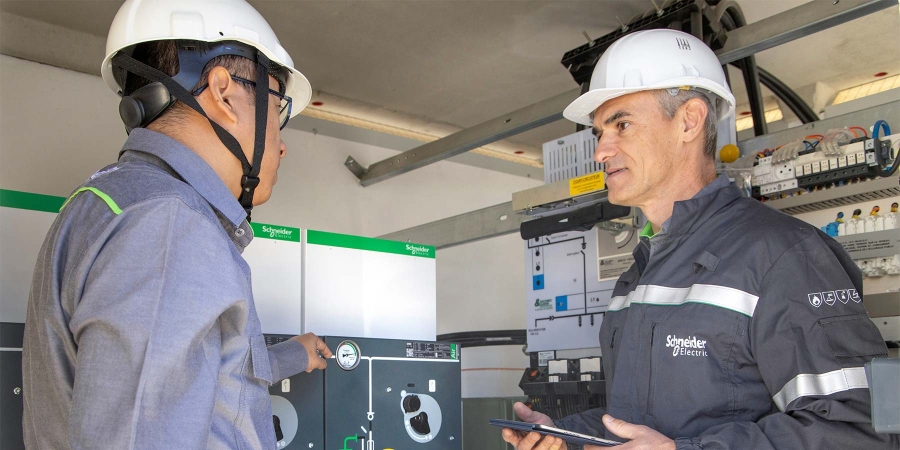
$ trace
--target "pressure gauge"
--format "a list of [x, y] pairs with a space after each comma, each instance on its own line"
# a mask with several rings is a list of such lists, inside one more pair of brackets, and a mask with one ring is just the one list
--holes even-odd
[[353, 340], [344, 340], [338, 345], [336, 353], [336, 359], [340, 368], [344, 370], [352, 370], [356, 368], [360, 360], [360, 353], [359, 346]]

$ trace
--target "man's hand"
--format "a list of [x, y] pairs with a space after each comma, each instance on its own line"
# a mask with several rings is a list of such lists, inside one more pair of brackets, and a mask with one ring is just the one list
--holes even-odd
[[[675, 450], [676, 448], [674, 441], [654, 430], [648, 427], [640, 425], [636, 425], [614, 418], [608, 414], [603, 416], [602, 421], [607, 430], [621, 438], [630, 439], [630, 441], [614, 448], [620, 450]], [[589, 445], [584, 447], [587, 450], [600, 450], [603, 448]]]
[[[526, 433], [506, 428], [503, 428], [502, 433], [503, 440], [514, 446], [516, 450], [563, 450], [567, 448], [566, 444], [562, 439], [550, 436], [543, 436], [536, 432]], [[520, 402], [516, 402], [513, 407], [516, 414], [522, 421], [535, 424], [550, 426], [554, 425], [553, 421], [546, 415], [532, 410]]]
[[313, 333], [307, 333], [300, 336], [296, 336], [292, 338], [302, 344], [308, 353], [308, 367], [305, 372], [309, 373], [317, 369], [325, 369], [327, 366], [327, 359], [332, 357], [333, 355], [324, 342]]

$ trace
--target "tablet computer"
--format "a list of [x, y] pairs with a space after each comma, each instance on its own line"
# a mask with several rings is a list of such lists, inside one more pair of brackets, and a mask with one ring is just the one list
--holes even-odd
[[543, 425], [500, 419], [490, 419], [489, 424], [496, 426], [526, 432], [536, 432], [541, 434], [560, 438], [567, 442], [582, 445], [593, 445], [610, 447], [620, 445], [620, 442], [613, 441], [595, 437], [557, 428]]

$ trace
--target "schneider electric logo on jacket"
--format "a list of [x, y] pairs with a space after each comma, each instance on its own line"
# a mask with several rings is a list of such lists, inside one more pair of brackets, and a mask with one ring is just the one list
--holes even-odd
[[668, 335], [666, 339], [666, 347], [673, 349], [672, 356], [708, 356], [706, 348], [706, 340], [699, 339], [695, 336], [689, 336], [686, 338], [680, 338], [675, 335]]

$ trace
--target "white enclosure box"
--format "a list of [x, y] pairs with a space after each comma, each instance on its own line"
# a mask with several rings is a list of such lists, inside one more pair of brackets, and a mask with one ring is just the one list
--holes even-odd
[[304, 234], [305, 240], [303, 331], [323, 335], [346, 336], [391, 339], [436, 340], [436, 279], [435, 248], [431, 246], [307, 230]]
[[5, 190], [0, 190], [0, 253], [0, 322], [17, 323], [24, 323], [33, 273], [38, 255], [48, 232], [56, 218], [58, 210], [62, 206], [64, 199], [59, 197]]
[[[310, 230], [301, 230], [270, 225], [253, 225], [256, 238], [244, 255], [252, 269], [255, 301], [264, 334], [300, 334], [308, 332], [323, 335], [394, 339], [436, 340], [436, 272], [435, 247]], [[293, 236], [296, 231], [297, 241], [287, 240], [279, 236]], [[269, 231], [259, 233], [260, 226]]]
[[[264, 333], [297, 335], [308, 332], [324, 335], [431, 341], [436, 340], [436, 279], [435, 248], [430, 246], [345, 235], [252, 222], [254, 240], [242, 254], [251, 269], [255, 305]], [[0, 264], [0, 322], [24, 323], [33, 270], [42, 244], [65, 198], [5, 190], [0, 190], [0, 247], [3, 253]]]

